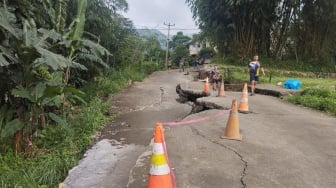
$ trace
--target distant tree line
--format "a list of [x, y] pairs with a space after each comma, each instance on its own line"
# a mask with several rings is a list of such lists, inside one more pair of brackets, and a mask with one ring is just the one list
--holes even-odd
[[224, 56], [232, 55], [236, 56], [245, 57], [255, 53], [278, 59], [294, 59], [319, 65], [324, 61], [331, 61], [336, 55], [336, 1], [332, 0], [273, 0], [269, 1], [265, 0], [225, 0], [221, 1], [205, 0], [186, 0], [192, 11], [194, 19], [201, 29], [203, 36], [211, 40], [213, 44], [219, 49], [219, 53]]

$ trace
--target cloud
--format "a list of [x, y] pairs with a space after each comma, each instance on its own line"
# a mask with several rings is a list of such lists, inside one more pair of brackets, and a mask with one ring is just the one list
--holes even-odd
[[[198, 28], [192, 18], [192, 14], [189, 7], [185, 4], [184, 0], [127, 0], [129, 7], [129, 11], [124, 15], [132, 20], [134, 24], [138, 29], [144, 26], [148, 28], [158, 28], [165, 29], [168, 27], [164, 25], [164, 22], [167, 23], [175, 24], [171, 31], [172, 35], [179, 31], [174, 29], [194, 29]], [[183, 33], [197, 33], [197, 30], [182, 30]], [[168, 32], [165, 30], [160, 30], [165, 34]]]

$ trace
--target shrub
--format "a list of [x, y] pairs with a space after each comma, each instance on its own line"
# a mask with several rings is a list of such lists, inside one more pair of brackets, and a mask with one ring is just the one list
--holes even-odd
[[198, 56], [199, 55], [201, 57], [205, 56], [209, 56], [210, 58], [211, 54], [214, 54], [215, 52], [213, 48], [202, 48], [199, 52]]
[[34, 146], [30, 152], [25, 152], [24, 156], [20, 155], [16, 156], [10, 151], [0, 156], [0, 183], [1, 187], [56, 187], [58, 183], [62, 182], [67, 174], [69, 169], [76, 165], [78, 161], [92, 141], [93, 140], [92, 133], [102, 128], [105, 123], [113, 117], [108, 117], [104, 115], [108, 108], [108, 104], [97, 97], [95, 97], [88, 103], [78, 110], [72, 115], [74, 118], [69, 118], [69, 129], [56, 125], [50, 125], [41, 130], [36, 133], [36, 137], [34, 141]]
[[322, 111], [328, 112], [334, 115], [336, 115], [336, 92], [330, 89], [324, 88], [309, 88], [305, 89], [299, 94], [287, 97], [286, 100], [292, 103], [297, 104], [299, 104], [308, 107]]
[[336, 97], [335, 93], [336, 92], [330, 89], [322, 88], [318, 89], [320, 88], [307, 88], [301, 92], [301, 94], [302, 96], [307, 95], [319, 97], [324, 98], [329, 98]]
[[118, 70], [113, 69], [106, 71], [105, 75], [100, 77], [96, 77], [92, 83], [86, 83], [84, 90], [87, 94], [86, 99], [87, 103], [80, 106], [74, 107], [77, 109], [68, 113], [67, 123], [67, 127], [56, 125], [48, 125], [37, 130], [35, 134], [33, 147], [30, 152], [23, 154], [15, 155], [9, 146], [4, 149], [0, 156], [0, 187], [37, 187], [41, 188], [48, 187], [57, 187], [58, 184], [63, 181], [67, 174], [69, 169], [75, 166], [83, 154], [93, 141], [93, 133], [101, 129], [105, 124], [115, 116], [106, 116], [106, 112], [110, 106], [104, 100], [109, 95], [115, 93], [123, 89], [129, 80], [133, 80], [140, 81], [154, 71], [159, 69], [160, 67], [154, 63], [149, 63], [145, 62], [141, 64], [133, 64]]

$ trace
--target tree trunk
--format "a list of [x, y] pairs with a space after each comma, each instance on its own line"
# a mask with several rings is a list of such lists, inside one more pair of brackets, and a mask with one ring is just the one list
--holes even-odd
[[46, 117], [44, 113], [45, 112], [41, 113], [39, 117], [40, 119], [40, 123], [43, 128], [46, 124]]
[[[22, 152], [22, 147], [23, 133], [23, 129], [21, 129], [17, 131], [14, 135], [14, 150], [15, 154], [18, 154]], [[18, 108], [17, 113], [19, 118], [22, 122], [24, 119], [24, 108], [22, 105]]]

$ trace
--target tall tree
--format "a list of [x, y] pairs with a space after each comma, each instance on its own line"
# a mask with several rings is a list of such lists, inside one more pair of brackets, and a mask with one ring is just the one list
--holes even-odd
[[190, 37], [183, 34], [183, 32], [179, 31], [181, 32], [177, 32], [175, 36], [174, 34], [172, 37], [172, 41], [171, 41], [169, 46], [174, 49], [176, 47], [180, 45], [182, 45], [187, 46], [188, 44], [191, 40], [191, 38]]
[[144, 37], [144, 46], [145, 60], [150, 61], [154, 61], [158, 63], [159, 63], [160, 60], [162, 60], [164, 53], [164, 52], [161, 48], [159, 40], [157, 35], [149, 35], [151, 36]]
[[200, 0], [186, 0], [192, 11], [194, 19], [201, 29], [204, 35], [215, 43], [218, 48], [220, 53], [225, 54], [238, 55], [244, 57], [253, 53], [258, 53], [279, 58], [293, 58], [313, 61], [318, 62], [323, 59], [330, 59], [331, 51], [335, 51], [335, 45], [334, 41], [335, 35], [336, 7], [336, 1], [332, 0], [323, 0], [319, 1], [311, 0], [279, 0], [271, 1], [257, 0], [253, 1], [247, 0], [226, 0], [222, 1]]
[[297, 41], [300, 47], [304, 46], [303, 51], [299, 53], [304, 57], [309, 57], [309, 55], [311, 59], [320, 59], [323, 57], [330, 55], [333, 43], [332, 39], [336, 37], [335, 27], [336, 21], [336, 2], [331, 0], [324, 0], [316, 1], [310, 0], [306, 0], [302, 2], [301, 21], [301, 30], [300, 35], [302, 36], [301, 40]]

